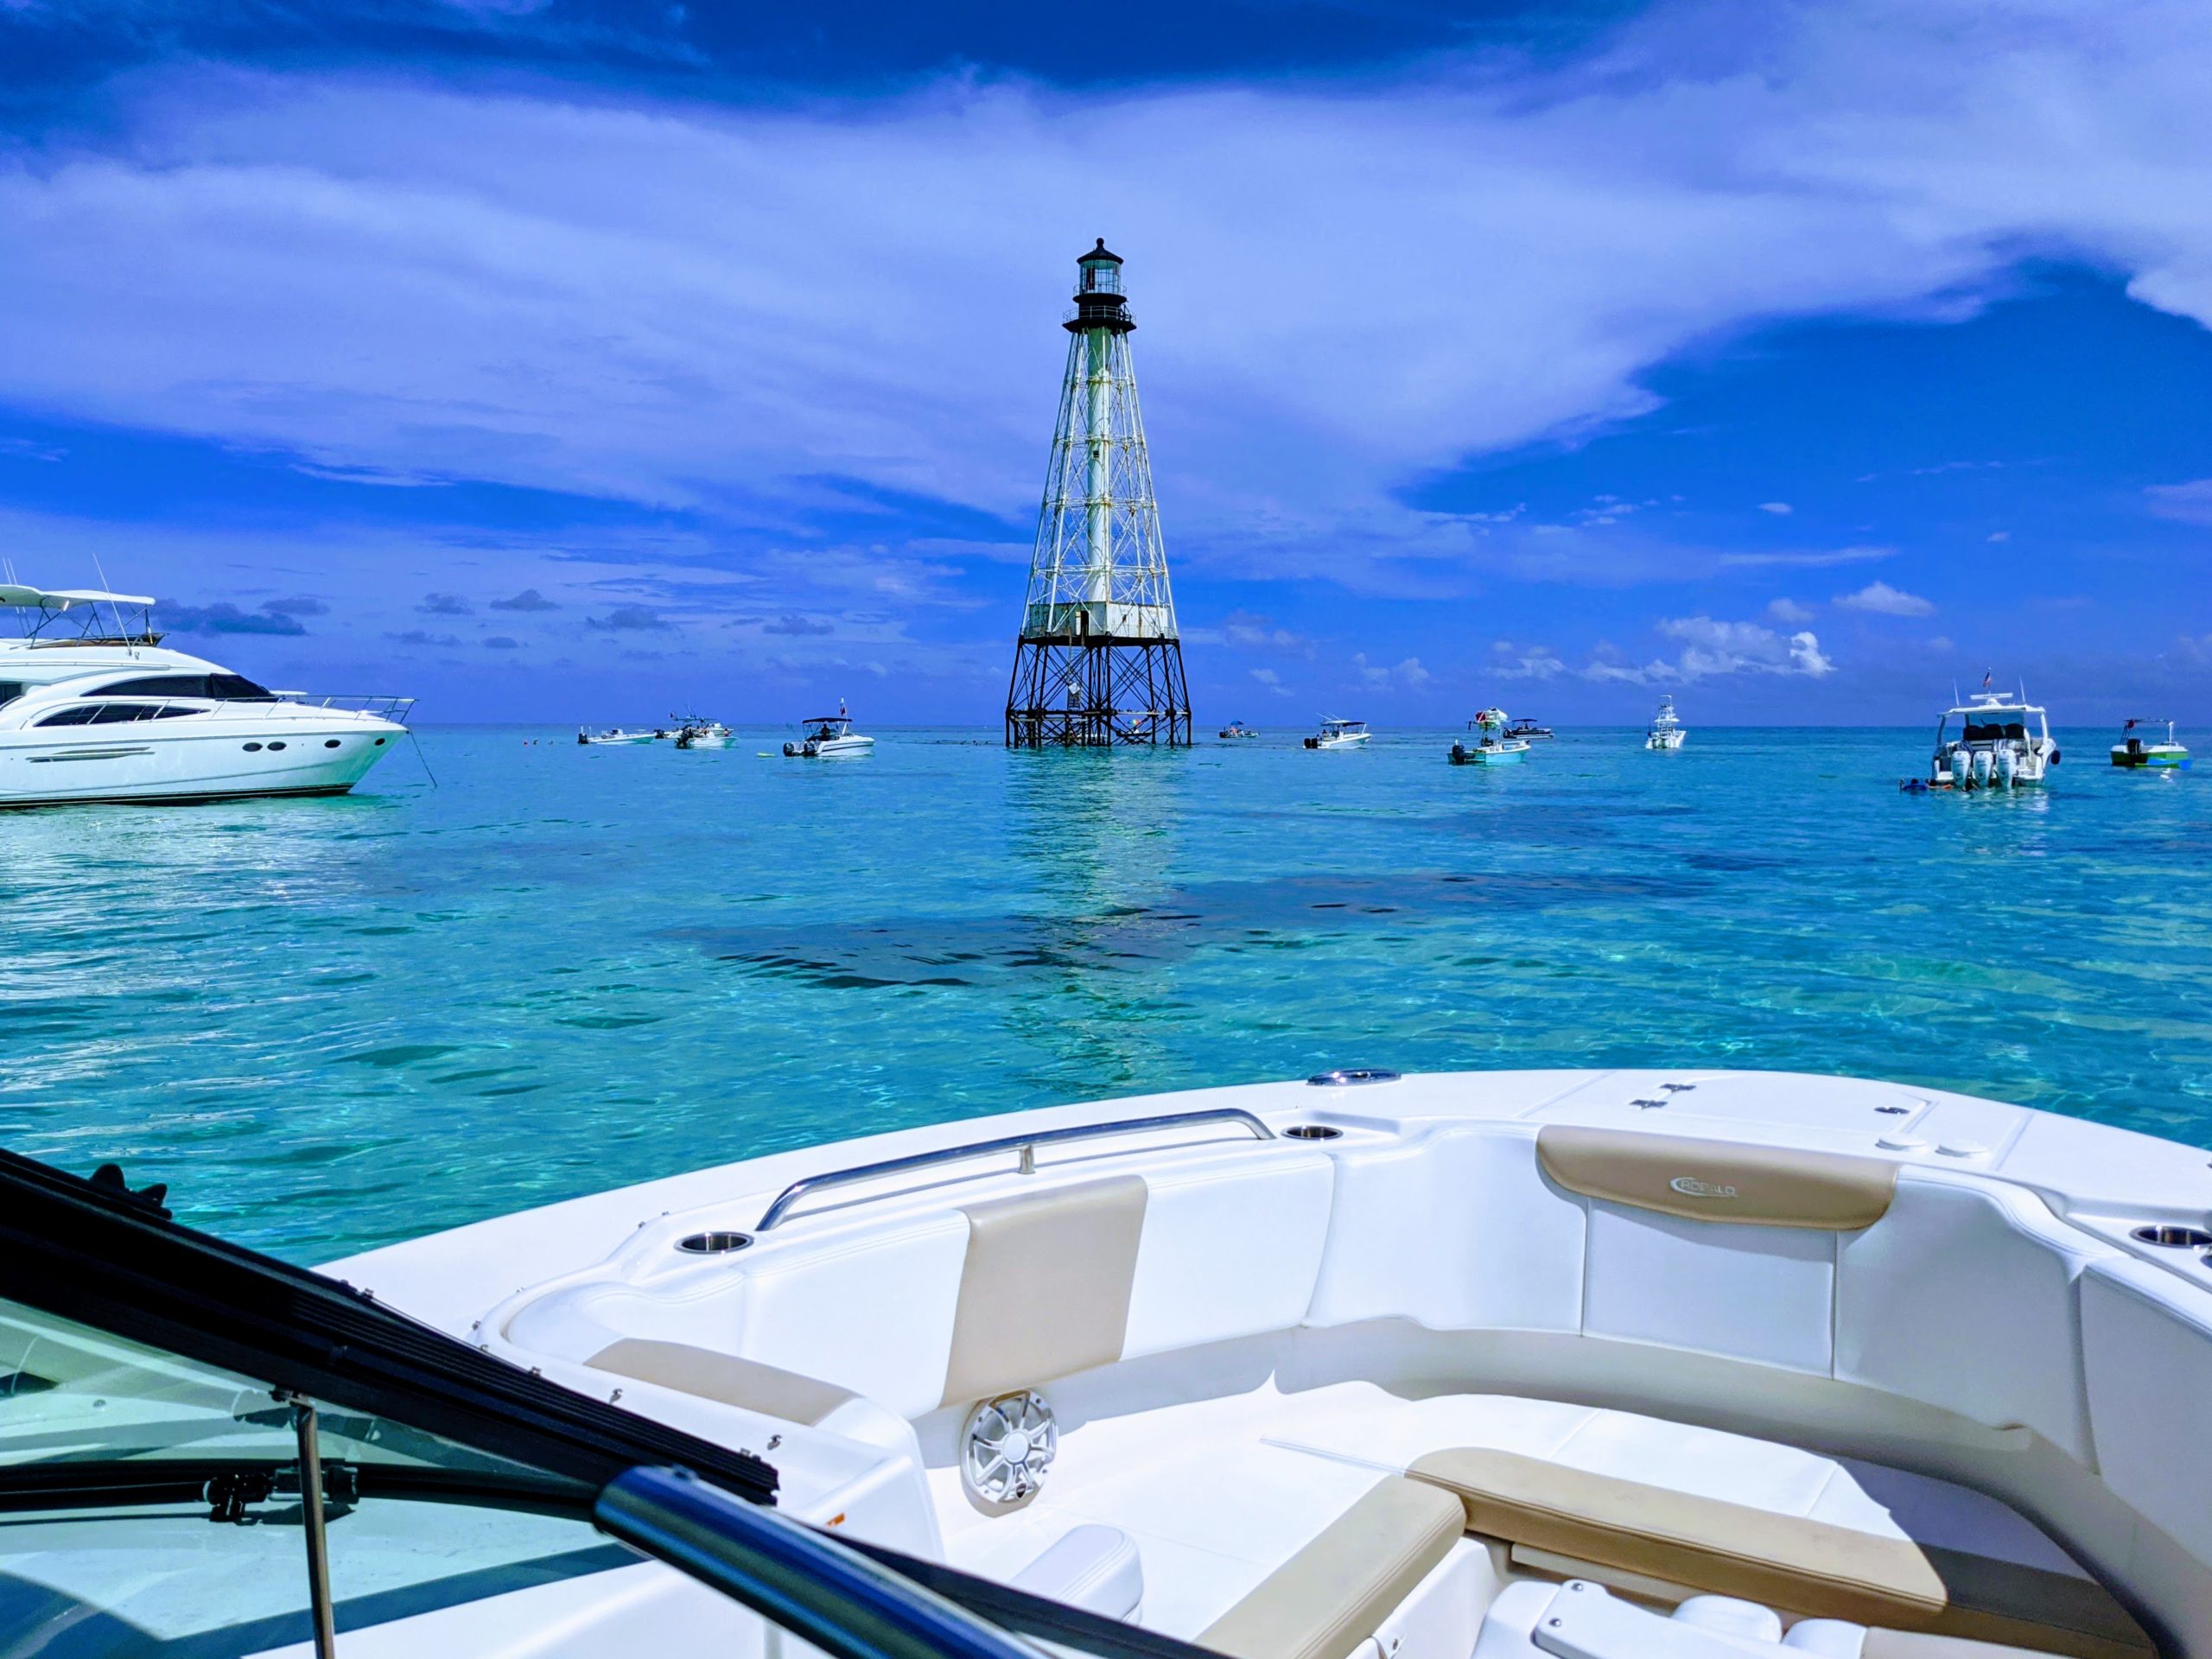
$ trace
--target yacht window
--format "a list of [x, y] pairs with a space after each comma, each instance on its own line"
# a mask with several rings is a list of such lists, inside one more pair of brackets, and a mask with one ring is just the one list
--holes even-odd
[[25, 688], [24, 683], [0, 681], [0, 706], [11, 702], [23, 695]]
[[100, 711], [100, 704], [77, 704], [42, 717], [35, 722], [39, 728], [91, 724], [97, 719]]
[[219, 673], [207, 676], [208, 696], [226, 700], [273, 700], [274, 694], [264, 686], [244, 677], [230, 673]]
[[111, 684], [101, 688], [101, 694], [108, 696], [207, 697], [212, 695], [208, 689], [210, 677], [204, 675], [175, 674], [143, 677]]
[[[299, 1433], [292, 1404], [263, 1381], [228, 1372], [0, 1300], [0, 1347], [16, 1370], [0, 1439], [0, 1583], [37, 1592], [0, 1598], [0, 1652], [25, 1651], [72, 1626], [132, 1651], [251, 1653], [311, 1640], [309, 1588], [301, 1526]], [[543, 1513], [547, 1478], [527, 1467], [329, 1402], [315, 1403], [315, 1436], [323, 1470], [329, 1575], [339, 1630], [437, 1611], [506, 1592], [626, 1567], [639, 1559], [579, 1516]]]
[[[163, 717], [171, 712], [159, 704], [131, 702], [105, 702], [96, 705], [98, 711], [90, 724], [128, 723]], [[178, 709], [173, 713], [182, 714], [198, 711]]]

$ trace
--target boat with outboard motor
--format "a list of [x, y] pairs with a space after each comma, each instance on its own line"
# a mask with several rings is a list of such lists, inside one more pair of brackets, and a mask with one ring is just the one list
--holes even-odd
[[875, 739], [852, 732], [852, 721], [842, 702], [836, 715], [811, 717], [804, 723], [806, 729], [801, 740], [784, 743], [783, 753], [786, 758], [853, 758], [871, 753]]
[[725, 724], [697, 715], [682, 716], [676, 742], [677, 749], [690, 750], [718, 749], [728, 747], [733, 737], [732, 729]]
[[[1983, 690], [1965, 702], [1955, 702], [1939, 721], [1928, 783], [1931, 788], [1968, 791], [2005, 789], [2044, 783], [2048, 768], [2060, 764], [2060, 751], [2050, 735], [2045, 709], [2026, 702], [2024, 690], [2014, 696], [1990, 690], [1986, 675]], [[1960, 722], [1957, 736], [1950, 734], [1954, 721]]]
[[1680, 750], [1688, 734], [1680, 723], [1671, 696], [1662, 696], [1647, 732], [1644, 747], [1647, 750], [1667, 752]]
[[1303, 747], [1309, 750], [1342, 749], [1364, 746], [1370, 740], [1370, 735], [1365, 721], [1323, 716], [1318, 732], [1303, 739]]
[[0, 1319], [13, 1380], [0, 1427], [0, 1574], [35, 1592], [0, 1602], [0, 1648], [62, 1625], [192, 1637], [194, 1652], [261, 1653], [342, 1626], [347, 1651], [620, 1659], [646, 1633], [665, 1659], [763, 1650], [765, 1614], [840, 1659], [1023, 1659], [1005, 1629], [1118, 1659], [2184, 1659], [2212, 1649], [2212, 1174], [2202, 1151], [2101, 1124], [1910, 1084], [1686, 1067], [1403, 1076], [1377, 1069], [927, 1125], [667, 1177], [367, 1251], [308, 1274], [162, 1220], [163, 1198], [0, 1159]]
[[1256, 739], [1261, 734], [1240, 720], [1235, 720], [1219, 731], [1218, 737], [1224, 740], [1236, 740]]
[[[2114, 766], [2131, 769], [2180, 770], [2190, 767], [2190, 752], [2175, 736], [2176, 721], [2130, 718], [2124, 723], [2122, 741], [2111, 747], [2111, 761]], [[2163, 741], [2135, 735], [2138, 727], [2154, 728], [2163, 722], [2167, 734]]]
[[1509, 729], [1509, 717], [1501, 707], [1482, 709], [1468, 727], [1482, 734], [1473, 745], [1456, 741], [1447, 754], [1452, 765], [1501, 765], [1522, 761], [1531, 746], [1526, 739], [1513, 735]]
[[214, 662], [168, 647], [153, 623], [151, 598], [94, 590], [48, 590], [0, 583], [0, 607], [16, 611], [24, 624], [19, 638], [0, 639], [0, 807], [85, 804], [181, 804], [265, 797], [339, 795], [348, 791], [403, 734], [414, 698], [397, 696], [318, 696], [269, 689]]
[[1523, 740], [1552, 740], [1556, 734], [1551, 728], [1542, 726], [1531, 718], [1522, 717], [1513, 721], [1505, 733], [1506, 736]]
[[577, 744], [586, 746], [626, 746], [648, 744], [653, 741], [657, 734], [651, 730], [632, 731], [615, 726], [594, 734], [586, 728], [579, 728]]

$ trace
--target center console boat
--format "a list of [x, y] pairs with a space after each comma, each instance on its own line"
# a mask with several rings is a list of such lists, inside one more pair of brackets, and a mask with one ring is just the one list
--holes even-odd
[[[232, 1330], [253, 1296], [160, 1301], [130, 1328], [116, 1281], [194, 1234], [147, 1219], [118, 1241], [73, 1235], [59, 1268], [35, 1212], [0, 1202], [0, 1280], [13, 1389], [0, 1429], [0, 1585], [35, 1585], [52, 1618], [209, 1631], [275, 1592], [253, 1588], [222, 1614], [204, 1518], [174, 1547], [91, 1504], [190, 1450], [195, 1479], [236, 1453], [177, 1427], [186, 1402], [209, 1437], [289, 1434], [308, 1403], [342, 1440], [327, 1547], [346, 1656], [778, 1652], [768, 1619], [836, 1655], [1019, 1659], [1027, 1637], [1124, 1659], [2024, 1659], [2212, 1656], [2212, 1191], [2203, 1151], [1938, 1089], [1827, 1077], [1686, 1069], [1398, 1076], [1376, 1070], [947, 1123], [695, 1172], [461, 1228], [285, 1276], [270, 1329]], [[548, 1465], [546, 1513], [590, 1516], [596, 1535], [471, 1523], [452, 1511]], [[587, 1419], [601, 1463], [455, 1415], [488, 1389], [518, 1411]], [[178, 1362], [158, 1386], [129, 1387], [122, 1336], [213, 1355], [194, 1320], [224, 1323], [230, 1393]], [[194, 1487], [192, 1502], [278, 1517], [319, 1488], [303, 1473], [289, 1488]], [[251, 1628], [219, 1650], [255, 1654], [306, 1641], [305, 1622]], [[86, 1471], [103, 1435], [144, 1448], [98, 1493]], [[253, 1529], [238, 1548], [299, 1554], [299, 1523]], [[436, 1371], [427, 1400], [399, 1386]]]

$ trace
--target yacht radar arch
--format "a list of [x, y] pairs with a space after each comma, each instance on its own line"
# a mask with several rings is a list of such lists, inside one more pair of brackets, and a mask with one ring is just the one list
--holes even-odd
[[1101, 240], [1080, 258], [1076, 310], [1064, 323], [1071, 337], [1054, 440], [1006, 710], [1004, 739], [1008, 747], [1110, 747], [1131, 744], [1188, 746], [1192, 740], [1192, 712], [1128, 339], [1135, 326], [1122, 285], [1122, 262]]

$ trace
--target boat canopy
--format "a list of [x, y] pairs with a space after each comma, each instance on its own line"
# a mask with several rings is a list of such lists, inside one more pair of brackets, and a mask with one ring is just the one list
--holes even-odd
[[137, 608], [149, 608], [156, 602], [152, 597], [113, 593], [103, 590], [43, 590], [19, 584], [0, 584], [0, 607], [65, 611], [74, 606], [103, 602]]

